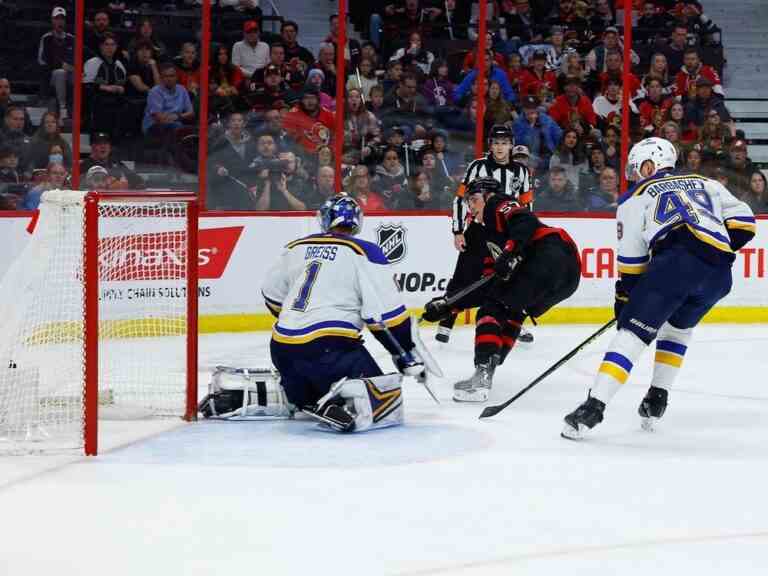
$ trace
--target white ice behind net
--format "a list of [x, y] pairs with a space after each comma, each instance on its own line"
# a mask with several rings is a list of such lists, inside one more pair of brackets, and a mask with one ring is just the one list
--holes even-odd
[[[83, 241], [84, 219], [83, 193], [73, 192], [49, 193], [41, 204], [39, 221], [30, 242], [0, 283], [0, 427], [0, 452], [82, 447], [84, 375], [83, 324]], [[187, 205], [182, 202], [152, 201], [100, 202], [99, 207], [99, 338], [99, 417], [128, 418], [184, 414], [186, 373], [186, 247]]]

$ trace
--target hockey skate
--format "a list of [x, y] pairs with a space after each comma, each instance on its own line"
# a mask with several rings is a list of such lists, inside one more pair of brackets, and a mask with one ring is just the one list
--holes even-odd
[[641, 426], [643, 430], [654, 432], [656, 422], [662, 417], [666, 410], [668, 399], [668, 391], [664, 389], [653, 386], [651, 386], [645, 396], [638, 408], [638, 412], [641, 418]]
[[457, 402], [483, 402], [487, 400], [489, 396], [492, 384], [492, 379], [499, 360], [495, 355], [486, 363], [476, 365], [474, 374], [470, 378], [454, 383], [454, 389], [453, 400]]
[[587, 400], [583, 403], [574, 411], [564, 417], [566, 425], [561, 434], [562, 438], [577, 440], [582, 438], [585, 431], [592, 428], [603, 420], [603, 413], [605, 409], [605, 404], [596, 398], [589, 396]]

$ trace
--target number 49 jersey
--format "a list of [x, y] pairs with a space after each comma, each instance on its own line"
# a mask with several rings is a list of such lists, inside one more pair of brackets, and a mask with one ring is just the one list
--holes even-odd
[[[392, 270], [378, 245], [351, 236], [331, 234], [316, 234], [289, 243], [281, 258], [267, 274], [262, 290], [267, 307], [279, 318], [273, 329], [273, 339], [284, 344], [306, 344], [322, 337], [358, 339], [365, 323], [375, 332], [380, 317], [400, 341], [400, 331], [410, 333], [409, 317], [393, 279]], [[410, 337], [403, 336], [401, 344], [410, 345]]]
[[648, 265], [654, 248], [669, 238], [672, 232], [694, 250], [708, 259], [734, 259], [734, 253], [754, 236], [756, 229], [755, 218], [749, 206], [735, 197], [721, 183], [696, 174], [678, 175], [665, 171], [643, 181], [632, 188], [620, 199], [617, 211], [617, 230], [619, 242], [618, 269], [621, 274], [642, 274]]

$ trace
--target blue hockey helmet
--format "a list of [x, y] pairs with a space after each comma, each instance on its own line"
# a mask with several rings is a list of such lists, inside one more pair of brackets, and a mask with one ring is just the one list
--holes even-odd
[[355, 199], [344, 193], [329, 198], [323, 205], [322, 205], [317, 214], [322, 232], [328, 232], [332, 229], [338, 227], [350, 229], [353, 235], [358, 233], [362, 229], [363, 213], [361, 208]]

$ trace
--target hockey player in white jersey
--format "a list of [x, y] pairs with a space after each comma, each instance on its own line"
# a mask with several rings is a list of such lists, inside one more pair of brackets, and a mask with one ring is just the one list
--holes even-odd
[[638, 409], [643, 427], [650, 430], [666, 410], [668, 394], [682, 365], [694, 328], [708, 311], [731, 290], [731, 268], [736, 252], [754, 237], [756, 226], [752, 211], [718, 182], [695, 174], [676, 175], [673, 171], [677, 160], [677, 151], [671, 143], [661, 138], [648, 138], [633, 146], [627, 162], [627, 177], [636, 183], [620, 198], [617, 213], [618, 259], [620, 278], [616, 285], [615, 309], [618, 331], [602, 361], [587, 400], [565, 418], [564, 438], [576, 439], [602, 421], [605, 406], [629, 377], [634, 364], [648, 345], [656, 338], [655, 363], [650, 387]]
[[[425, 366], [414, 344], [411, 321], [394, 282], [386, 257], [377, 245], [355, 237], [362, 225], [362, 211], [355, 200], [345, 194], [328, 199], [318, 212], [322, 233], [308, 236], [290, 243], [279, 260], [268, 273], [262, 288], [262, 293], [268, 307], [278, 318], [272, 333], [271, 356], [288, 399], [292, 404], [338, 431], [357, 431], [400, 424], [403, 418], [401, 387], [402, 374], [425, 378]], [[384, 374], [363, 344], [360, 333], [365, 324], [391, 354], [401, 374]]]

